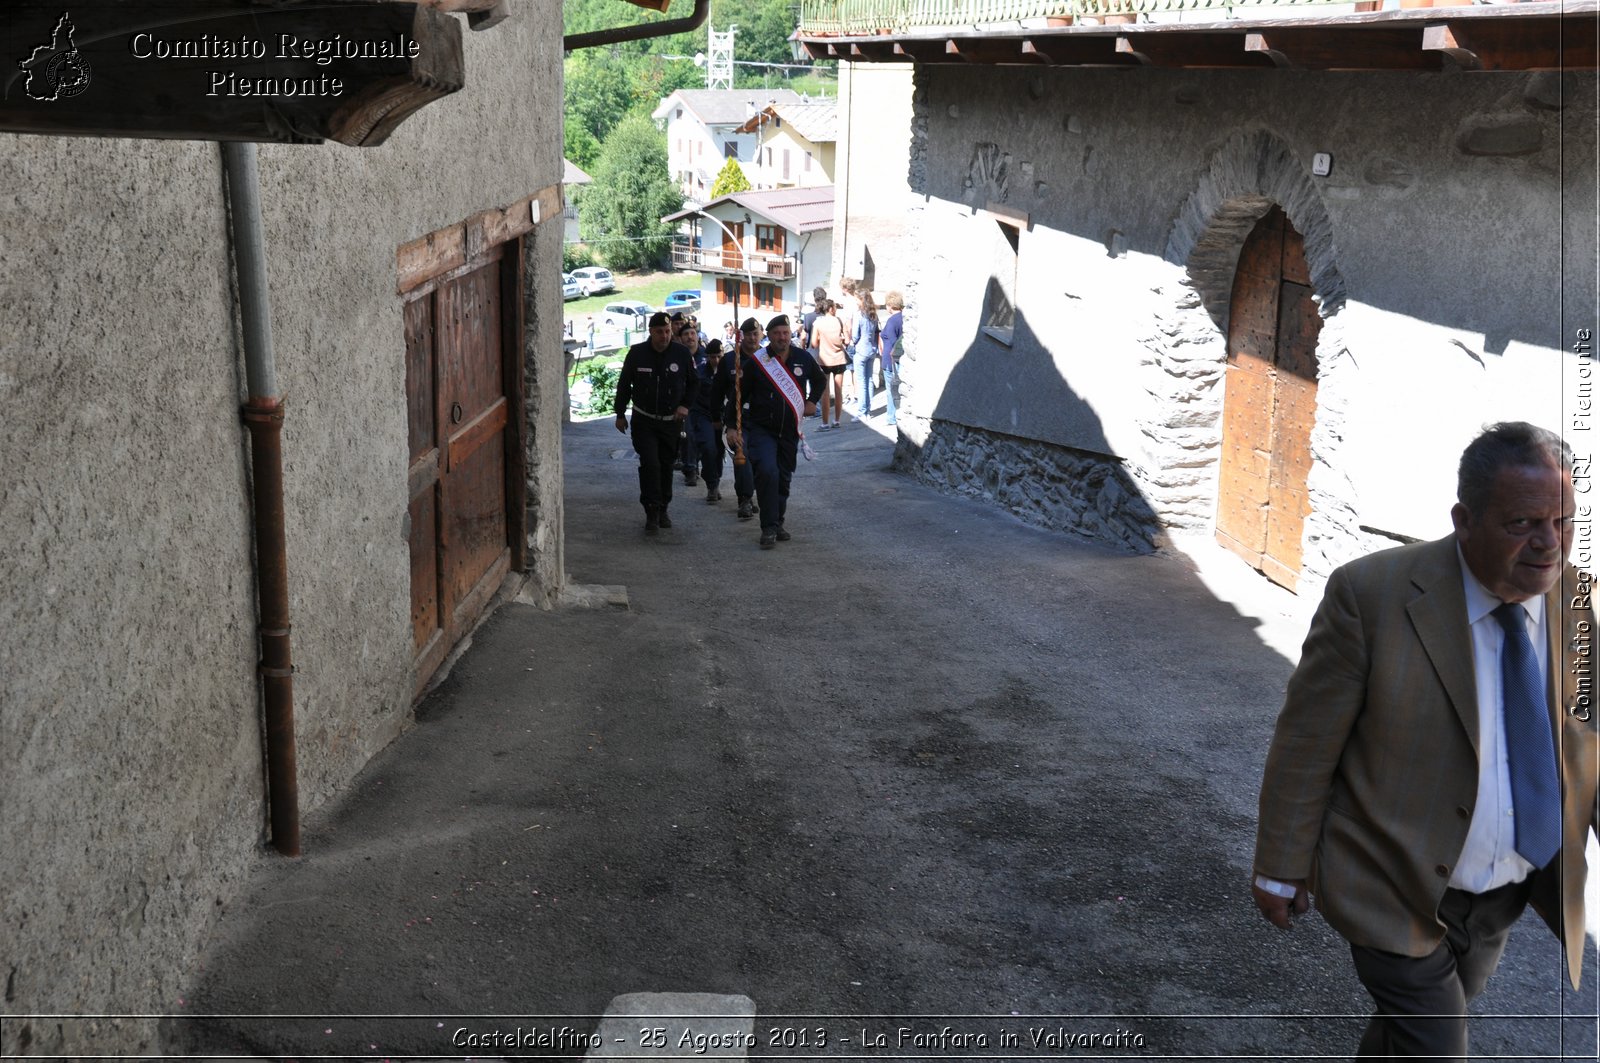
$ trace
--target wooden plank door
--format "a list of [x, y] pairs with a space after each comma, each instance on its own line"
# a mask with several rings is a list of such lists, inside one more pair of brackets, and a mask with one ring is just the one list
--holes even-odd
[[1316, 410], [1316, 343], [1321, 321], [1314, 302], [1301, 237], [1276, 206], [1255, 225], [1240, 254], [1231, 301], [1223, 421], [1223, 439], [1216, 532], [1217, 539], [1277, 583], [1293, 590], [1298, 580], [1304, 520], [1311, 510], [1306, 486], [1311, 463], [1309, 441]]
[[410, 529], [412, 620], [419, 689], [481, 614], [511, 567], [511, 527], [508, 514], [509, 423], [515, 391], [508, 379], [505, 339], [516, 307], [507, 305], [501, 255], [495, 252], [491, 261], [443, 280], [405, 305], [410, 460]]
[[744, 269], [744, 222], [728, 222], [723, 233], [723, 267], [731, 269]]

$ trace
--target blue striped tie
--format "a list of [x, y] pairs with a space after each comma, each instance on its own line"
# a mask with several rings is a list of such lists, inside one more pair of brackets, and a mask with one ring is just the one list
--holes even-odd
[[1523, 606], [1505, 602], [1493, 611], [1505, 632], [1501, 661], [1503, 715], [1514, 814], [1516, 851], [1537, 868], [1543, 868], [1553, 859], [1561, 845], [1560, 796], [1545, 684], [1526, 631]]

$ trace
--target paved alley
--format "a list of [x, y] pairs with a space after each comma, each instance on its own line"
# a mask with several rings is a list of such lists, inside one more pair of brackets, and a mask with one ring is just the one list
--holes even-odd
[[[737, 522], [729, 478], [719, 506], [679, 482], [671, 530], [646, 538], [629, 441], [605, 419], [566, 428], [566, 568], [576, 586], [626, 588], [626, 606], [500, 607], [418, 711], [416, 725], [308, 823], [300, 861], [264, 857], [225, 917], [184, 1006], [197, 1015], [266, 1016], [174, 1022], [172, 1038], [196, 1051], [284, 1056], [341, 1053], [440, 1058], [583, 1055], [582, 1039], [618, 994], [730, 993], [754, 1001], [757, 1057], [884, 1058], [1075, 1056], [1266, 1058], [1343, 1054], [1353, 1048], [1369, 1006], [1340, 939], [1314, 915], [1282, 935], [1258, 917], [1246, 888], [1259, 775], [1293, 646], [1303, 632], [1304, 604], [1211, 558], [1240, 591], [1224, 601], [1185, 555], [1127, 557], [1028, 526], [975, 500], [938, 494], [889, 469], [893, 445], [884, 428], [855, 423], [816, 438], [817, 461], [800, 465], [787, 522], [795, 539], [762, 552], [756, 522]], [[1562, 1008], [1558, 946], [1530, 913], [1478, 1011], [1523, 1015]], [[1557, 1053], [1554, 1023], [1499, 1018], [1474, 1027], [1476, 1052]], [[458, 1033], [514, 1027], [575, 1031], [559, 1044], [515, 1050], [456, 1040]], [[1565, 997], [1568, 1011], [1594, 1010], [1593, 952], [1582, 992]], [[1568, 1042], [1593, 1057], [1593, 1022], [1568, 1024]], [[1102, 1033], [1095, 1049], [1069, 1035]]]

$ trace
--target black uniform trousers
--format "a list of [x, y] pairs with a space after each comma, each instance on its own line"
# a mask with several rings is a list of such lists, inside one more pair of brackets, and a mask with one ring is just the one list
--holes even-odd
[[633, 413], [631, 438], [639, 459], [640, 501], [648, 513], [653, 507], [664, 511], [671, 501], [673, 480], [673, 463], [680, 444], [679, 423], [674, 419], [663, 420], [640, 413], [636, 408]]
[[793, 475], [797, 466], [798, 438], [790, 439], [761, 425], [747, 424], [744, 435], [749, 466], [752, 471], [762, 531], [774, 530], [783, 524]]

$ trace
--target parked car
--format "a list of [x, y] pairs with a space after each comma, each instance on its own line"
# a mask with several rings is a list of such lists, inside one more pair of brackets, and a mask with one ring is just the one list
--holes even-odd
[[563, 280], [563, 295], [564, 301], [578, 298], [582, 296], [583, 292], [579, 282], [571, 273], [565, 273], [561, 276]]
[[697, 290], [674, 290], [667, 295], [664, 302], [664, 309], [669, 313], [679, 310], [689, 313], [696, 313], [701, 306], [701, 292]]
[[629, 329], [636, 333], [648, 331], [648, 319], [656, 310], [646, 303], [635, 301], [618, 301], [606, 305], [594, 322], [597, 328], [612, 329]]
[[612, 273], [607, 269], [599, 267], [583, 267], [573, 271], [572, 276], [577, 280], [583, 295], [590, 295], [599, 294], [616, 290]]

